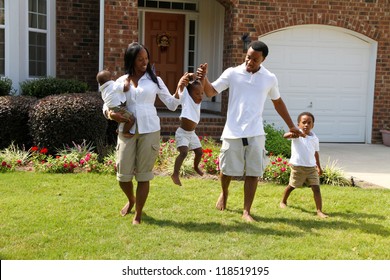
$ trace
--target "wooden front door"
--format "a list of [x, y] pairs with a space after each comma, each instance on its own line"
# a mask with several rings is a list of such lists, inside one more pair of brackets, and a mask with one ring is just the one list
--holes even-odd
[[[150, 53], [150, 62], [154, 67], [158, 76], [160, 76], [172, 94], [175, 92], [178, 81], [183, 74], [184, 62], [184, 47], [185, 25], [185, 16], [178, 14], [158, 13], [146, 12], [145, 17], [145, 45], [148, 49]], [[157, 107], [166, 107], [157, 97], [156, 104]]]

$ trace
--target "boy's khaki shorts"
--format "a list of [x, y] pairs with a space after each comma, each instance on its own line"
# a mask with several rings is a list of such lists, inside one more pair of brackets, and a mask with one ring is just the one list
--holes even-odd
[[292, 165], [290, 166], [291, 170], [289, 182], [289, 185], [295, 188], [297, 188], [305, 186], [312, 186], [316, 185], [318, 186], [320, 185], [319, 176], [316, 167], [294, 166]]
[[116, 152], [117, 152], [117, 180], [121, 182], [131, 182], [134, 176], [135, 176], [136, 181], [141, 182], [149, 181], [154, 178], [153, 169], [156, 160], [159, 152], [160, 135], [160, 131], [143, 134], [138, 134], [138, 130], [132, 138], [126, 138], [119, 134], [118, 135], [118, 140]]
[[257, 177], [261, 177], [263, 174], [268, 162], [265, 147], [265, 138], [264, 134], [259, 136], [251, 137], [246, 138], [248, 142], [248, 146], [244, 146], [242, 138], [236, 139], [223, 139], [222, 145], [219, 158], [221, 171], [224, 175], [231, 176], [244, 176], [242, 175]]

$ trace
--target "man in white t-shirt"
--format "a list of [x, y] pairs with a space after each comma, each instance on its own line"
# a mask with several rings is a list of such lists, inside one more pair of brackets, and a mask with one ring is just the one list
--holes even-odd
[[226, 209], [229, 185], [233, 176], [245, 176], [244, 189], [244, 200], [243, 219], [250, 222], [254, 221], [250, 211], [257, 188], [258, 178], [262, 176], [266, 165], [265, 156], [265, 135], [262, 115], [266, 98], [270, 97], [278, 114], [282, 117], [291, 132], [303, 135], [294, 124], [280, 95], [276, 76], [261, 65], [268, 54], [268, 46], [260, 41], [254, 41], [249, 45], [244, 64], [226, 69], [218, 79], [211, 84], [207, 78], [207, 64], [201, 65], [197, 71], [198, 77], [203, 77], [204, 91], [207, 97], [215, 96], [229, 88], [229, 95], [227, 117], [225, 126], [221, 137], [222, 143], [220, 156], [221, 184], [222, 191], [216, 204], [217, 209], [222, 210]]

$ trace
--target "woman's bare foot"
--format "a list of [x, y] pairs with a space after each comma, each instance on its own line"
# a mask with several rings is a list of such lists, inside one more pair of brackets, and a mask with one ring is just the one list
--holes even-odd
[[255, 221], [251, 215], [246, 211], [244, 211], [242, 216], [242, 220], [243, 219], [248, 222], [255, 222]]
[[172, 174], [171, 177], [172, 181], [177, 185], [182, 186], [179, 176], [179, 175]]
[[198, 174], [201, 176], [205, 175], [204, 174], [199, 168], [200, 167], [194, 167], [194, 169], [197, 173]]
[[133, 225], [137, 225], [141, 223], [141, 215], [138, 215], [136, 211], [134, 218], [132, 222]]
[[279, 207], [283, 209], [287, 207], [287, 204], [283, 202], [280, 202], [279, 206], [281, 206]]
[[125, 216], [130, 213], [135, 203], [135, 197], [134, 200], [131, 200], [128, 202], [126, 204], [121, 210], [120, 212], [121, 216]]
[[317, 211], [317, 216], [321, 217], [322, 218], [327, 218], [330, 217], [322, 212], [323, 211], [318, 210]]
[[216, 204], [216, 208], [221, 211], [225, 210], [226, 209], [226, 205], [227, 197], [224, 196], [223, 193], [221, 193], [218, 199]]

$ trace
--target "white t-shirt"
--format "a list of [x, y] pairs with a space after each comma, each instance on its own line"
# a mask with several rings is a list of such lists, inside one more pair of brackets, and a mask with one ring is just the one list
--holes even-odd
[[262, 117], [264, 106], [267, 96], [274, 100], [280, 98], [277, 79], [275, 75], [269, 71], [262, 65], [259, 71], [253, 74], [246, 71], [245, 63], [238, 66], [226, 69], [218, 79], [211, 84], [218, 93], [220, 93], [229, 88], [229, 95], [227, 117], [225, 126], [222, 134], [221, 139], [233, 139], [265, 135], [263, 124], [263, 117]]
[[315, 133], [311, 131], [311, 134], [306, 136], [305, 138], [301, 137], [297, 138], [292, 138], [291, 149], [291, 153], [290, 164], [295, 166], [316, 167], [315, 151], [319, 152], [319, 140]]
[[123, 90], [124, 90], [124, 83], [121, 83], [113, 81], [109, 81], [105, 83], [99, 88], [102, 98], [107, 107], [110, 108], [116, 107], [126, 102], [126, 97]]
[[186, 118], [196, 123], [199, 123], [200, 119], [201, 104], [199, 103], [200, 104], [195, 103], [191, 96], [189, 94], [187, 88], [184, 88], [183, 92], [182, 93], [179, 89], [179, 94], [180, 96], [182, 109], [181, 113], [180, 118]]
[[[171, 95], [168, 89], [161, 78], [157, 77], [159, 84], [161, 88], [158, 88], [157, 84], [152, 81], [149, 74], [145, 73], [138, 81], [138, 86], [134, 87], [131, 83], [129, 91], [125, 92], [126, 100], [126, 109], [134, 115], [136, 119], [136, 125], [140, 134], [155, 132], [160, 130], [160, 118], [158, 117], [156, 108], [154, 104], [157, 96], [159, 97], [162, 102], [166, 105], [169, 110], [174, 111], [180, 104], [180, 100]], [[124, 75], [115, 80], [118, 82], [123, 82], [129, 75]], [[103, 106], [103, 113], [106, 109], [106, 106]]]

